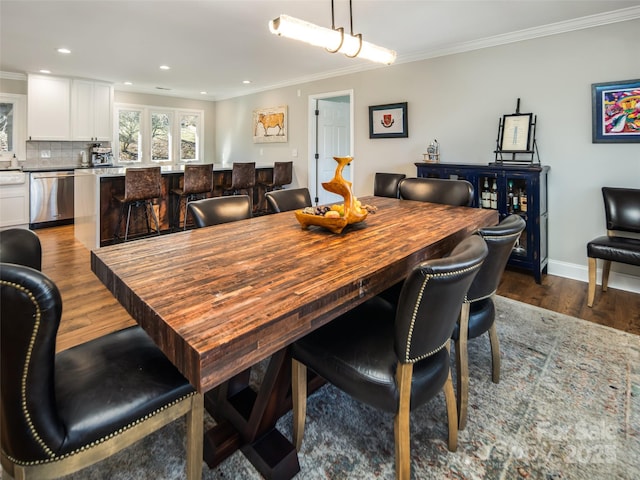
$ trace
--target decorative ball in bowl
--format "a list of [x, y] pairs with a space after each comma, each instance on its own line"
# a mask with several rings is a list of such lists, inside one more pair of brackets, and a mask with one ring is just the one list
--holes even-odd
[[307, 209], [295, 211], [296, 218], [304, 230], [311, 225], [315, 225], [323, 227], [334, 233], [340, 233], [347, 225], [363, 221], [367, 217], [368, 211], [362, 208], [351, 190], [352, 183], [343, 178], [342, 173], [344, 167], [354, 160], [352, 157], [334, 157], [338, 165], [334, 176], [331, 181], [322, 183], [323, 188], [328, 191], [334, 193], [343, 197], [344, 202], [341, 206], [335, 205], [327, 210], [325, 213], [314, 212]]

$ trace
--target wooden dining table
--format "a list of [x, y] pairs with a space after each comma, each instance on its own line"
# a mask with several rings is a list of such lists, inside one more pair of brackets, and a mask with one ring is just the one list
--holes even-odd
[[[378, 208], [362, 222], [350, 225], [339, 235], [315, 226], [302, 229], [293, 212], [283, 212], [215, 226], [169, 234], [101, 248], [91, 253], [91, 269], [179, 370], [205, 397], [205, 405], [217, 422], [217, 426], [205, 435], [205, 459], [210, 466], [216, 465], [239, 447], [266, 478], [291, 478], [299, 469], [296, 452], [290, 444], [274, 427], [277, 420], [288, 407], [287, 393], [290, 368], [286, 347], [296, 340], [404, 279], [414, 266], [424, 260], [441, 257], [479, 228], [498, 223], [498, 213], [494, 210], [452, 206], [372, 196], [359, 199]], [[248, 369], [264, 360], [269, 363], [257, 393], [249, 385]]]

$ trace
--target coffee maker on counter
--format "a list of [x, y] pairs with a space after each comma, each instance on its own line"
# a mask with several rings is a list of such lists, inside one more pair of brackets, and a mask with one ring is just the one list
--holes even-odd
[[113, 157], [111, 147], [102, 147], [102, 144], [98, 143], [94, 143], [90, 149], [91, 158], [91, 162], [94, 167], [99, 167], [112, 166]]

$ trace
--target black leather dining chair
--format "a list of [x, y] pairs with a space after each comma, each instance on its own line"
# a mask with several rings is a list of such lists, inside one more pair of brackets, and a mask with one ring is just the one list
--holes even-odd
[[140, 327], [134, 326], [56, 353], [56, 338], [62, 311], [62, 301], [56, 285], [44, 274], [32, 268], [3, 262], [0, 266], [0, 296], [1, 348], [0, 379], [1, 457], [2, 467], [14, 478], [43, 480], [56, 478], [78, 471], [118, 452], [173, 421], [186, 415], [187, 420], [186, 441], [186, 479], [200, 480], [202, 475], [203, 399], [155, 345]]
[[587, 305], [592, 308], [595, 299], [597, 268], [597, 259], [603, 260], [602, 279], [602, 291], [607, 292], [611, 262], [617, 262], [636, 266], [640, 266], [640, 238], [631, 236], [640, 233], [640, 189], [603, 187], [602, 192], [604, 203], [606, 222], [607, 235], [598, 237], [587, 243], [588, 269], [589, 279]]
[[417, 265], [404, 282], [397, 307], [380, 297], [374, 297], [315, 331], [292, 344], [293, 433], [296, 449], [301, 448], [306, 412], [307, 367], [355, 399], [395, 415], [396, 479], [410, 479], [410, 413], [443, 390], [446, 398], [449, 431], [448, 448], [454, 452], [457, 447], [457, 416], [455, 395], [451, 379], [449, 352], [450, 337], [459, 315], [464, 296], [487, 254], [486, 244], [479, 236], [473, 236], [461, 242], [446, 258], [430, 260]]
[[399, 198], [399, 191], [398, 189], [400, 181], [407, 177], [405, 174], [376, 172], [374, 179], [374, 196], [380, 196], [392, 198]]
[[192, 215], [196, 227], [200, 228], [250, 218], [252, 217], [252, 209], [250, 197], [246, 195], [233, 195], [235, 196], [214, 197], [190, 202], [188, 206], [188, 212]]
[[40, 240], [36, 233], [30, 230], [21, 228], [12, 228], [0, 231], [0, 262], [11, 263], [28, 266], [37, 270], [41, 270], [42, 258], [42, 249]]
[[488, 255], [470, 287], [463, 305], [459, 322], [454, 330], [452, 337], [455, 343], [457, 378], [457, 392], [459, 429], [464, 429], [466, 425], [468, 405], [469, 380], [467, 340], [476, 338], [488, 331], [492, 355], [492, 381], [498, 384], [500, 377], [500, 355], [499, 342], [495, 322], [495, 306], [493, 300], [499, 284], [514, 246], [526, 226], [524, 219], [516, 213], [507, 217], [497, 226], [481, 228], [477, 232], [484, 240], [488, 247]]
[[265, 194], [268, 206], [270, 212], [275, 213], [300, 209], [312, 206], [312, 202], [308, 188], [302, 187], [303, 188], [270, 191]]
[[403, 199], [444, 204], [456, 206], [472, 206], [474, 197], [474, 190], [472, 184], [465, 180], [460, 180], [417, 177], [419, 178], [406, 178], [400, 181], [399, 186], [399, 198]]

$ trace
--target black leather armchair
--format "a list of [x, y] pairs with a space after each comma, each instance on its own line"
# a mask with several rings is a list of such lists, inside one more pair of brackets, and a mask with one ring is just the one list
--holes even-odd
[[617, 262], [636, 266], [640, 266], [640, 237], [633, 237], [629, 234], [640, 234], [640, 189], [603, 187], [602, 191], [605, 210], [607, 235], [598, 237], [587, 244], [588, 267], [589, 273], [588, 299], [587, 304], [592, 308], [595, 297], [597, 268], [597, 259], [603, 260], [602, 281], [602, 292], [607, 291], [611, 262]]
[[392, 198], [399, 198], [399, 193], [398, 188], [400, 181], [406, 178], [406, 174], [376, 172], [374, 180], [374, 196], [380, 196]]
[[14, 478], [31, 478], [39, 480], [63, 476], [93, 464], [125, 448], [156, 430], [182, 416], [187, 415], [187, 479], [202, 479], [203, 399], [139, 327], [131, 327], [55, 354], [56, 337], [62, 310], [62, 301], [57, 287], [48, 277], [34, 269], [20, 265], [1, 263], [0, 268], [1, 373], [1, 459], [3, 468]]
[[456, 206], [471, 206], [473, 202], [474, 192], [472, 184], [465, 180], [458, 180], [434, 178], [406, 178], [400, 181], [399, 186], [399, 198], [403, 199], [444, 204]]
[[499, 225], [479, 229], [478, 233], [485, 241], [488, 247], [488, 255], [470, 287], [463, 305], [459, 322], [456, 326], [452, 336], [455, 342], [457, 377], [457, 390], [459, 429], [464, 429], [466, 425], [468, 402], [469, 379], [468, 366], [467, 340], [481, 336], [488, 330], [492, 354], [492, 381], [498, 384], [500, 376], [500, 355], [499, 344], [495, 322], [495, 308], [493, 300], [510, 255], [517, 240], [526, 226], [524, 219], [518, 215], [509, 215]]
[[273, 213], [277, 213], [294, 210], [301, 209], [312, 206], [312, 202], [308, 188], [304, 187], [303, 188], [282, 190], [276, 190], [267, 192], [265, 195], [269, 209]]
[[30, 230], [19, 228], [10, 228], [0, 232], [0, 262], [11, 263], [28, 266], [37, 270], [41, 270], [42, 248], [39, 238], [36, 233]]
[[291, 347], [294, 430], [294, 443], [299, 451], [301, 446], [306, 412], [306, 381], [307, 367], [353, 397], [376, 408], [395, 414], [396, 478], [410, 479], [410, 412], [444, 390], [447, 405], [449, 432], [448, 447], [453, 452], [457, 447], [457, 414], [449, 364], [449, 345], [451, 334], [458, 318], [464, 297], [487, 252], [486, 244], [479, 236], [473, 236], [460, 243], [447, 258], [427, 261], [416, 266], [403, 284], [397, 309], [381, 297], [374, 297], [323, 327], [295, 342]]
[[245, 195], [232, 195], [234, 196], [214, 197], [190, 202], [188, 206], [188, 212], [193, 216], [196, 227], [200, 228], [250, 218], [252, 217], [252, 204], [249, 196]]

